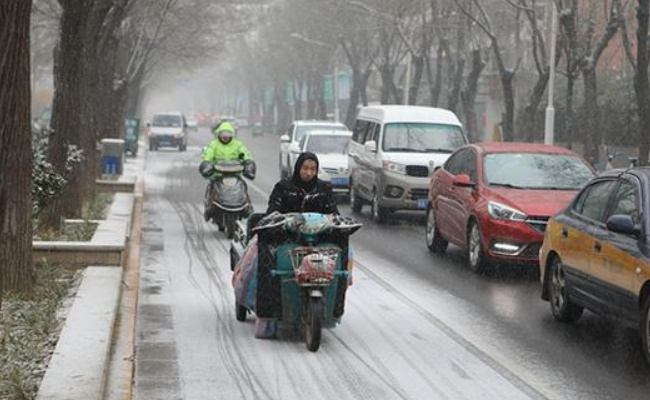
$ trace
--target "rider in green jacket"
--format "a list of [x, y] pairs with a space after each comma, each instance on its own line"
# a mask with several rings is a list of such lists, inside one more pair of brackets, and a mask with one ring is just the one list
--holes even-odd
[[206, 190], [204, 202], [204, 217], [207, 222], [212, 216], [214, 207], [211, 205], [213, 201], [215, 184], [214, 179], [218, 178], [220, 174], [215, 173], [213, 166], [214, 162], [229, 160], [238, 160], [244, 163], [244, 170], [243, 175], [250, 179], [254, 179], [256, 172], [256, 167], [253, 161], [251, 153], [241, 141], [235, 137], [235, 130], [231, 124], [227, 122], [222, 122], [213, 131], [216, 137], [204, 151], [202, 157], [202, 161], [199, 170], [202, 175], [209, 180]]
[[223, 122], [212, 132], [217, 136], [210, 144], [203, 154], [202, 161], [207, 162], [213, 162], [219, 160], [235, 160], [239, 159], [243, 161], [248, 161], [252, 160], [252, 156], [250, 152], [243, 143], [243, 142], [235, 137], [235, 128], [228, 122]]

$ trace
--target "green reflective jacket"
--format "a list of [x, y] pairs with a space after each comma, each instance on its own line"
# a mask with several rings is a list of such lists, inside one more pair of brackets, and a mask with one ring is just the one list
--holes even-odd
[[228, 144], [224, 144], [217, 139], [212, 140], [209, 146], [205, 150], [202, 157], [203, 161], [213, 162], [219, 160], [234, 160], [239, 159], [239, 154], [243, 154], [243, 161], [252, 160], [252, 155], [242, 142], [236, 138], [233, 138]]

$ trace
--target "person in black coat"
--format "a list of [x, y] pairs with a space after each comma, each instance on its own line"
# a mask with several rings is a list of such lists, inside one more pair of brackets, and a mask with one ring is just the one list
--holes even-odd
[[305, 152], [300, 154], [295, 164], [293, 175], [278, 182], [275, 186], [270, 196], [268, 204], [267, 215], [273, 212], [277, 211], [281, 213], [300, 212], [317, 212], [325, 214], [339, 214], [336, 199], [333, 193], [331, 184], [322, 180], [318, 179], [319, 162], [317, 156], [310, 152]]

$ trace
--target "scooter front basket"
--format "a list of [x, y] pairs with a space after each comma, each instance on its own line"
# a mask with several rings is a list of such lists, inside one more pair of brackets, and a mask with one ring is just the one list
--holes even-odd
[[299, 286], [326, 286], [331, 284], [334, 278], [338, 263], [338, 258], [340, 253], [340, 249], [336, 247], [314, 247], [310, 246], [306, 247], [302, 246], [291, 249], [291, 259], [295, 277]]

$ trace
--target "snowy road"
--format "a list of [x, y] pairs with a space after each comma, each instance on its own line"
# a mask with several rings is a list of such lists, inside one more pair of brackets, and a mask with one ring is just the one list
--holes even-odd
[[[320, 351], [311, 354], [300, 340], [255, 340], [252, 317], [245, 323], [236, 322], [227, 241], [214, 225], [203, 222], [201, 201], [205, 183], [198, 174], [199, 144], [207, 143], [208, 135], [202, 131], [185, 154], [172, 149], [149, 153], [147, 159], [144, 232], [140, 274], [140, 289], [136, 342], [136, 370], [134, 394], [135, 399], [173, 398], [194, 399], [511, 399], [569, 398], [573, 399], [646, 398], [650, 385], [649, 372], [638, 350], [634, 332], [589, 315], [575, 327], [558, 326], [551, 318], [547, 304], [539, 300], [539, 287], [532, 274], [520, 274], [507, 271], [480, 277], [467, 271], [457, 251], [446, 257], [434, 257], [425, 250], [421, 217], [411, 214], [379, 227], [362, 215], [363, 229], [351, 238], [355, 249], [354, 285], [349, 290], [342, 325], [324, 332]], [[277, 179], [277, 137], [252, 138], [243, 136], [258, 161], [258, 177], [250, 191], [257, 209], [263, 211], [268, 193]], [[349, 206], [343, 205], [341, 211], [349, 214]]]

